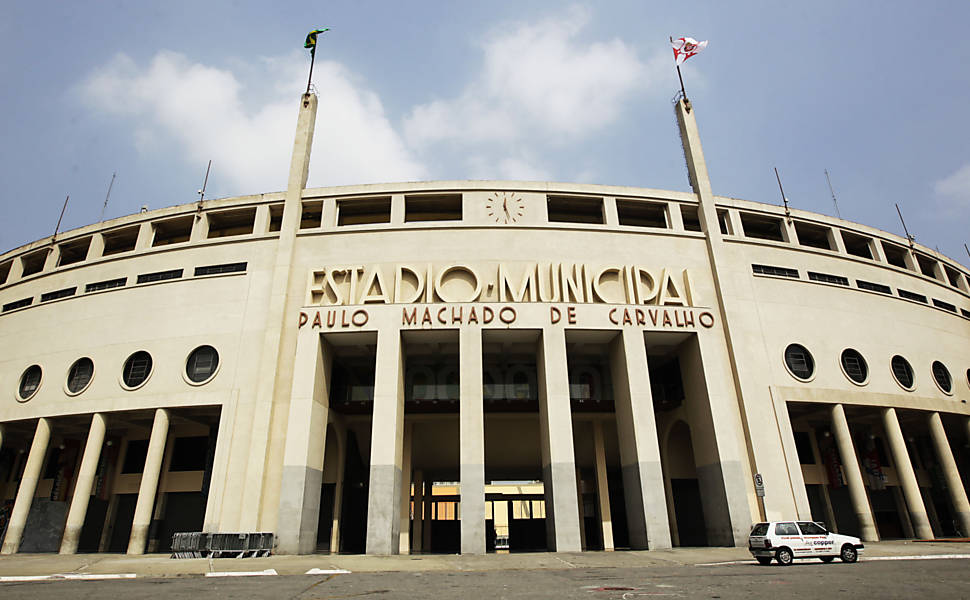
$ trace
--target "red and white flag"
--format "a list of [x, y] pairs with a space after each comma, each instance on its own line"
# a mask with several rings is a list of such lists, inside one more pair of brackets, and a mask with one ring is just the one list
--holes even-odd
[[693, 38], [689, 37], [681, 37], [675, 39], [671, 37], [670, 39], [673, 49], [674, 56], [677, 66], [681, 65], [689, 58], [697, 54], [707, 46], [708, 41], [699, 42]]

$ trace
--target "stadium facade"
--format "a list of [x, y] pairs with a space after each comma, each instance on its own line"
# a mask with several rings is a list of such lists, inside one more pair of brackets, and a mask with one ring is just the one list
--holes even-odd
[[278, 552], [463, 552], [600, 549], [743, 544], [753, 521], [811, 518], [864, 538], [927, 538], [970, 533], [966, 475], [970, 469], [970, 275], [964, 266], [908, 239], [830, 216], [713, 195], [691, 106], [681, 99], [675, 108], [693, 192], [593, 185], [483, 181], [432, 182], [305, 188], [318, 100], [302, 96], [287, 191], [201, 202], [135, 214], [41, 239], [0, 256], [0, 520], [4, 552], [167, 552], [173, 531], [272, 532]]

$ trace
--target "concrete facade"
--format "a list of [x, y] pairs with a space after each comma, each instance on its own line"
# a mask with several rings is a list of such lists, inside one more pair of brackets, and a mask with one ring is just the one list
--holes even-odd
[[[693, 109], [682, 100], [674, 105], [693, 192], [573, 184], [484, 181], [431, 182], [306, 189], [317, 97], [302, 96], [286, 191], [170, 207], [65, 232], [0, 255], [0, 390], [0, 521], [3, 553], [16, 553], [33, 528], [61, 535], [53, 551], [165, 552], [174, 531], [273, 532], [279, 553], [344, 552], [358, 553], [555, 551], [744, 544], [752, 522], [811, 518], [868, 539], [967, 535], [970, 417], [970, 275], [965, 267], [932, 250], [880, 230], [817, 214], [713, 194]], [[765, 481], [764, 497], [755, 492], [756, 473]]]

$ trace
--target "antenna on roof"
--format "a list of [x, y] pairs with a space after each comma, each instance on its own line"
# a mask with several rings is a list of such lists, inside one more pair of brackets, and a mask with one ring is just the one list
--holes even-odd
[[780, 191], [782, 197], [785, 210], [786, 217], [789, 222], [791, 221], [791, 218], [788, 200], [784, 193], [782, 185], [778, 171], [775, 166], [774, 170], [779, 187]]
[[196, 192], [200, 195], [198, 203], [197, 210], [201, 212], [204, 199], [204, 196], [207, 184], [208, 177], [211, 169], [212, 160], [208, 160], [208, 164], [204, 180], [203, 187]]
[[826, 168], [824, 171], [830, 190], [832, 198], [838, 218], [841, 219], [841, 215], [839, 209], [836, 196], [830, 180], [829, 175]]
[[966, 243], [964, 243], [964, 247], [967, 252], [968, 256], [970, 256], [970, 247], [969, 249]]
[[65, 200], [63, 207], [56, 225], [54, 233], [52, 237], [51, 242], [53, 244], [56, 238], [62, 219], [64, 215], [69, 198], [69, 193]]
[[99, 222], [104, 222], [104, 216], [105, 212], [113, 185], [113, 183], [116, 177], [116, 173], [113, 171], [112, 177], [109, 183], [109, 187], [106, 196], [102, 209], [100, 217]]
[[895, 206], [903, 227], [911, 249], [914, 247], [915, 236], [911, 235], [909, 232], [897, 203]]

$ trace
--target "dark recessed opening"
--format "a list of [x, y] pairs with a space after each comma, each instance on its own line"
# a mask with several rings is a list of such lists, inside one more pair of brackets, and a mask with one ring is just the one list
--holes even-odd
[[102, 234], [104, 245], [102, 256], [107, 256], [134, 250], [136, 246], [140, 226], [133, 226], [108, 232]]
[[625, 226], [632, 226], [662, 228], [668, 228], [666, 205], [634, 200], [623, 200], [617, 199], [616, 204], [619, 224]]
[[301, 208], [300, 229], [306, 229], [319, 228], [322, 223], [322, 201], [314, 201], [310, 202], [303, 202]]
[[954, 287], [959, 288], [959, 283], [961, 276], [960, 272], [946, 265], [943, 265], [945, 274], [950, 285]]
[[10, 269], [13, 261], [9, 261], [0, 265], [0, 284], [5, 283], [9, 275]]
[[882, 242], [884, 253], [889, 264], [902, 268], [908, 268], [906, 262], [906, 254], [909, 252], [908, 249], [885, 242]]
[[937, 273], [935, 268], [937, 261], [927, 256], [917, 253], [916, 255], [916, 259], [920, 272], [924, 275], [933, 278], [937, 278]]
[[450, 194], [448, 195], [405, 196], [405, 222], [436, 221], [462, 221], [462, 196], [458, 194]]
[[176, 218], [158, 222], [153, 224], [154, 234], [152, 246], [155, 247], [185, 242], [189, 241], [195, 217], [193, 214], [189, 216]]
[[63, 266], [77, 263], [85, 260], [91, 241], [91, 237], [87, 237], [82, 239], [61, 244], [59, 247], [60, 253], [58, 265]]
[[216, 238], [252, 234], [254, 228], [256, 212], [256, 207], [243, 209], [208, 213], [208, 231], [207, 238], [211, 239]]
[[205, 470], [209, 441], [208, 436], [176, 437], [173, 447], [169, 470], [171, 472], [200, 471]]
[[782, 230], [782, 220], [777, 218], [772, 217], [741, 212], [739, 213], [744, 234], [746, 237], [776, 241], [784, 241]]
[[276, 232], [281, 230], [284, 209], [284, 205], [281, 203], [279, 204], [274, 204], [269, 206], [269, 212], [270, 216], [269, 225], [269, 232]]
[[719, 228], [722, 235], [733, 235], [733, 231], [730, 223], [730, 219], [729, 214], [727, 210], [717, 210], [717, 214], [718, 218]]
[[822, 249], [830, 250], [834, 250], [830, 242], [829, 235], [830, 229], [827, 227], [819, 226], [795, 220], [794, 225], [799, 244], [805, 246]]
[[21, 258], [22, 264], [22, 276], [25, 277], [38, 273], [42, 271], [50, 249], [46, 249], [38, 251]]
[[603, 203], [602, 198], [549, 196], [547, 200], [548, 220], [552, 222], [560, 222], [601, 224], [605, 223], [603, 212]]
[[391, 218], [391, 198], [386, 196], [381, 198], [345, 199], [337, 200], [337, 226], [389, 223]]
[[680, 208], [684, 229], [688, 231], [694, 231], [698, 232], [702, 231], [699, 216], [698, 207], [691, 205], [680, 205]]
[[871, 245], [871, 238], [859, 235], [843, 230], [841, 233], [844, 245], [848, 254], [868, 259], [872, 259]]
[[143, 471], [144, 466], [147, 456], [149, 440], [145, 439], [143, 440], [131, 440], [128, 442], [124, 460], [122, 464], [121, 474], [138, 473]]

